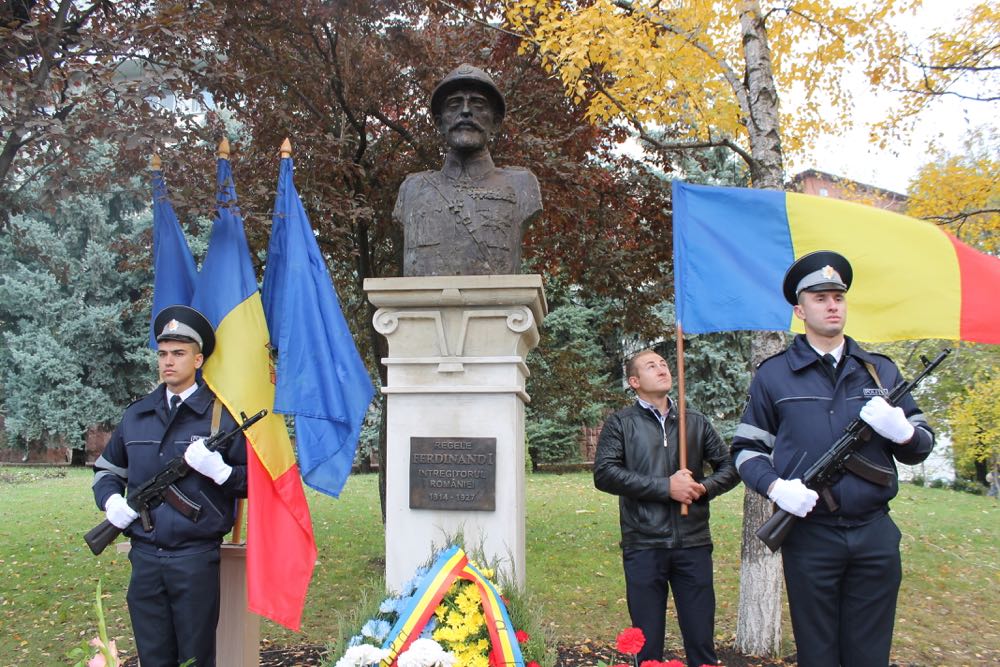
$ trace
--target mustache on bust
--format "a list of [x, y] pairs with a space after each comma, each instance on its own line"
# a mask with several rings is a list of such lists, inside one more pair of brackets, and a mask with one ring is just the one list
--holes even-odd
[[461, 120], [453, 124], [452, 124], [449, 130], [467, 129], [473, 129], [477, 130], [481, 132], [485, 132], [485, 130], [481, 125], [474, 121], [470, 120]]

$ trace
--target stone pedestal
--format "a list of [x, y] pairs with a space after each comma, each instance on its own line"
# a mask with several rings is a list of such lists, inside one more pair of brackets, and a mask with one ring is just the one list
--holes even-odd
[[538, 326], [547, 312], [540, 275], [497, 275], [493, 276], [450, 276], [366, 279], [364, 287], [371, 302], [378, 307], [373, 326], [388, 340], [387, 383], [382, 390], [387, 397], [386, 585], [396, 591], [451, 538], [462, 533], [468, 551], [482, 550], [516, 584], [523, 587], [525, 574], [524, 406], [529, 399], [523, 386], [529, 373], [524, 357], [539, 341]]

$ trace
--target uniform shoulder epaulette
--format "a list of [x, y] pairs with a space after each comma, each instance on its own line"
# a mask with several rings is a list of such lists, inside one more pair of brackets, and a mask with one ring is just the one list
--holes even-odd
[[764, 359], [756, 365], [758, 369], [762, 367], [765, 363], [780, 356], [785, 355], [788, 350], [788, 347]]

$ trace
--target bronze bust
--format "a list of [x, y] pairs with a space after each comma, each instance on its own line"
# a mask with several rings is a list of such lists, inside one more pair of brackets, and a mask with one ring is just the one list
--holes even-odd
[[511, 274], [520, 272], [521, 243], [525, 229], [541, 212], [541, 197], [537, 178], [527, 169], [515, 167], [498, 168], [494, 165], [487, 146], [505, 116], [506, 106], [503, 96], [491, 78], [478, 68], [464, 63], [447, 75], [436, 87], [431, 98], [431, 112], [436, 126], [446, 140], [448, 150], [442, 170], [410, 173], [401, 185], [392, 218], [403, 226], [404, 240], [403, 276]]

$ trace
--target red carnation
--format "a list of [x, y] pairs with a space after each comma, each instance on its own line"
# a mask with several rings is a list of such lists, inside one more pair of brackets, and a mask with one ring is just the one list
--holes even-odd
[[517, 630], [515, 633], [515, 637], [519, 643], [523, 643], [529, 640], [529, 635], [523, 630]]
[[616, 648], [620, 653], [631, 654], [637, 654], [645, 644], [645, 638], [641, 629], [633, 627], [624, 630], [616, 637]]
[[531, 661], [527, 663], [526, 667], [541, 667], [538, 662], [535, 661]]

